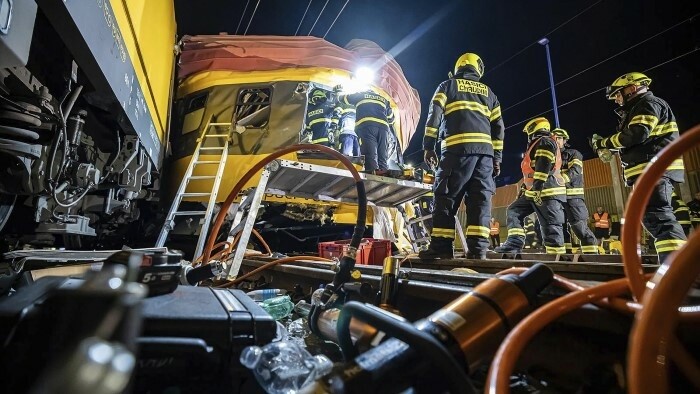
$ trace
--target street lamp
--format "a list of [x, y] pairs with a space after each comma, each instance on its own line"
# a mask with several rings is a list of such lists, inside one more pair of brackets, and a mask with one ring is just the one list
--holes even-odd
[[549, 41], [546, 37], [539, 40], [538, 44], [545, 46], [549, 76], [553, 107], [555, 122], [556, 127], [559, 128], [560, 124], [559, 123], [558, 109], [557, 105], [555, 88], [552, 68], [550, 52], [549, 45]]

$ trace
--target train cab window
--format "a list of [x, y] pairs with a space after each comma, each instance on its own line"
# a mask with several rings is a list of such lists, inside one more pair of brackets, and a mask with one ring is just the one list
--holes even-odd
[[267, 87], [265, 88], [251, 88], [241, 89], [237, 99], [234, 117], [236, 128], [238, 130], [266, 128], [269, 122], [271, 107], [271, 88]]
[[182, 126], [182, 133], [183, 135], [199, 129], [203, 120], [205, 112], [205, 108], [208, 97], [208, 92], [195, 95], [189, 98], [185, 101], [183, 110], [184, 114]]

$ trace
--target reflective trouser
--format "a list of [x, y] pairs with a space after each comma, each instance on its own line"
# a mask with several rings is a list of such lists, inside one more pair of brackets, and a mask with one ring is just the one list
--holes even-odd
[[564, 213], [561, 201], [554, 199], [544, 199], [541, 206], [536, 205], [521, 194], [508, 208], [507, 213], [508, 237], [503, 246], [510, 249], [522, 249], [525, 242], [525, 232], [522, 226], [525, 217], [535, 212], [539, 220], [545, 248], [547, 253], [552, 254], [561, 254], [565, 253], [563, 233]]
[[488, 250], [489, 244], [491, 208], [492, 198], [495, 191], [495, 185], [493, 177], [493, 157], [486, 155], [474, 155], [462, 156], [445, 151], [442, 155], [436, 175], [434, 192], [433, 229], [431, 233], [431, 249], [438, 251], [452, 250], [452, 244], [455, 237], [455, 221], [454, 216], [464, 198], [467, 209], [467, 219], [466, 240], [469, 253], [474, 254], [484, 254]]
[[587, 222], [589, 214], [587, 208], [583, 199], [579, 198], [569, 199], [564, 204], [566, 221], [570, 229], [564, 228], [564, 234], [565, 244], [570, 250], [571, 239], [570, 230], [577, 236], [581, 243], [581, 251], [584, 253], [598, 254], [598, 241], [588, 226]]
[[333, 146], [333, 136], [329, 132], [328, 125], [323, 123], [319, 123], [311, 126], [312, 136], [311, 143], [317, 144], [330, 147]]
[[655, 247], [659, 258], [659, 262], [663, 263], [666, 258], [674, 251], [680, 249], [685, 243], [687, 239], [680, 224], [678, 223], [673, 211], [671, 203], [671, 195], [673, 191], [673, 186], [671, 180], [666, 177], [662, 177], [654, 188], [644, 214], [643, 219], [644, 226], [655, 239]]
[[339, 138], [340, 148], [340, 152], [345, 155], [355, 157], [360, 156], [360, 146], [359, 141], [357, 136], [353, 134], [340, 134]]
[[388, 136], [389, 130], [387, 126], [361, 125], [355, 131], [361, 141], [360, 149], [365, 158], [365, 171], [370, 172], [378, 169], [383, 170], [388, 170]]

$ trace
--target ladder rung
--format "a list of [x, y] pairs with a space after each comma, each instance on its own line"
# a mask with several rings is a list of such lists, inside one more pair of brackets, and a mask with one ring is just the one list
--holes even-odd
[[221, 151], [225, 149], [224, 147], [201, 147], [200, 150], [203, 151]]
[[208, 175], [206, 176], [190, 176], [189, 179], [192, 180], [198, 180], [209, 179], [213, 179], [217, 177], [212, 175]]
[[206, 138], [213, 137], [227, 137], [230, 135], [226, 134], [207, 134], [203, 136]]
[[182, 197], [195, 197], [210, 196], [211, 194], [212, 193], [198, 192], [186, 192], [182, 194]]
[[206, 211], [181, 211], [177, 212], [175, 212], [174, 211], [173, 216], [192, 216], [205, 215], [206, 213]]
[[195, 164], [218, 164], [221, 162], [219, 161], [209, 161], [205, 160], [203, 161], [195, 161]]

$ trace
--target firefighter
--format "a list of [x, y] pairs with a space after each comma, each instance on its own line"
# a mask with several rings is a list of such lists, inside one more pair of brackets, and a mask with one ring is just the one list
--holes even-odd
[[[671, 107], [663, 100], [653, 95], [649, 88], [652, 79], [641, 73], [633, 72], [621, 76], [605, 89], [607, 98], [616, 102], [621, 108], [618, 113], [620, 122], [616, 133], [606, 138], [594, 134], [591, 140], [591, 145], [596, 152], [602, 149], [619, 150], [624, 169], [624, 176], [628, 186], [632, 186], [637, 178], [654, 158], [659, 151], [679, 137], [679, 131]], [[683, 159], [679, 158], [672, 163], [658, 182], [647, 205], [642, 223], [655, 239], [655, 247], [661, 264], [674, 251], [679, 249], [686, 243], [686, 237], [673, 214], [671, 203], [671, 196], [674, 184], [684, 182], [684, 172]]]
[[691, 214], [691, 219], [693, 228], [697, 230], [700, 225], [700, 192], [695, 194], [695, 198], [687, 203]]
[[566, 224], [567, 222], [570, 229], [564, 228], [565, 247], [567, 248], [567, 252], [571, 252], [572, 247], [570, 231], [574, 233], [581, 243], [581, 251], [585, 254], [598, 254], [598, 243], [596, 238], [588, 226], [588, 220], [589, 214], [584, 199], [583, 158], [582, 154], [577, 150], [573, 149], [568, 146], [569, 135], [567, 131], [558, 127], [552, 132], [556, 137], [562, 153], [562, 168], [561, 172], [566, 184], [566, 201], [564, 204]]
[[347, 106], [355, 106], [355, 132], [360, 140], [360, 149], [365, 158], [365, 172], [383, 175], [388, 173], [388, 136], [390, 125], [396, 121], [389, 100], [369, 89], [362, 92], [350, 94], [338, 95], [339, 102]]
[[678, 195], [674, 191], [672, 194], [672, 208], [677, 221], [681, 226], [686, 237], [688, 236], [692, 227], [692, 223], [690, 215], [690, 210], [688, 206], [684, 201], [680, 199]]
[[308, 100], [308, 108], [306, 122], [306, 132], [311, 134], [311, 143], [332, 147], [334, 144], [333, 130], [337, 127], [338, 121], [333, 103], [328, 97], [326, 91], [322, 89], [314, 88]]
[[500, 224], [496, 219], [495, 217], [492, 217], [490, 223], [490, 234], [491, 244], [493, 248], [500, 246]]
[[522, 226], [524, 218], [532, 213], [536, 213], [539, 220], [546, 253], [551, 254], [561, 254], [565, 253], [563, 234], [564, 215], [563, 204], [566, 200], [566, 191], [565, 182], [560, 173], [562, 160], [560, 150], [556, 140], [550, 132], [550, 123], [546, 118], [540, 117], [527, 122], [523, 131], [528, 135], [528, 148], [521, 164], [524, 179], [519, 196], [507, 209], [508, 224], [508, 237], [503, 245], [495, 250], [500, 253], [520, 253], [524, 246], [526, 234]]
[[539, 231], [539, 223], [531, 219], [529, 215], [524, 219], [524, 224], [523, 228], [525, 232], [525, 244], [524, 248], [533, 248], [531, 249], [539, 248], [540, 244], [540, 236], [536, 230], [537, 228]]
[[427, 119], [423, 144], [425, 162], [434, 167], [438, 163], [435, 144], [441, 124], [444, 120], [440, 146], [441, 154], [434, 187], [433, 227], [429, 249], [420, 253], [419, 258], [452, 258], [455, 233], [455, 215], [462, 200], [468, 201], [466, 239], [468, 251], [467, 258], [484, 259], [489, 246], [491, 202], [495, 189], [494, 177], [499, 174], [503, 148], [504, 128], [499, 101], [493, 91], [486, 85], [479, 82], [484, 72], [484, 65], [478, 54], [464, 53], [456, 62], [453, 76], [439, 85], [432, 99]]
[[340, 118], [339, 150], [342, 154], [355, 157], [360, 156], [360, 146], [357, 134], [355, 132], [355, 125], [356, 111], [354, 107], [348, 106], [340, 106], [336, 108]]

